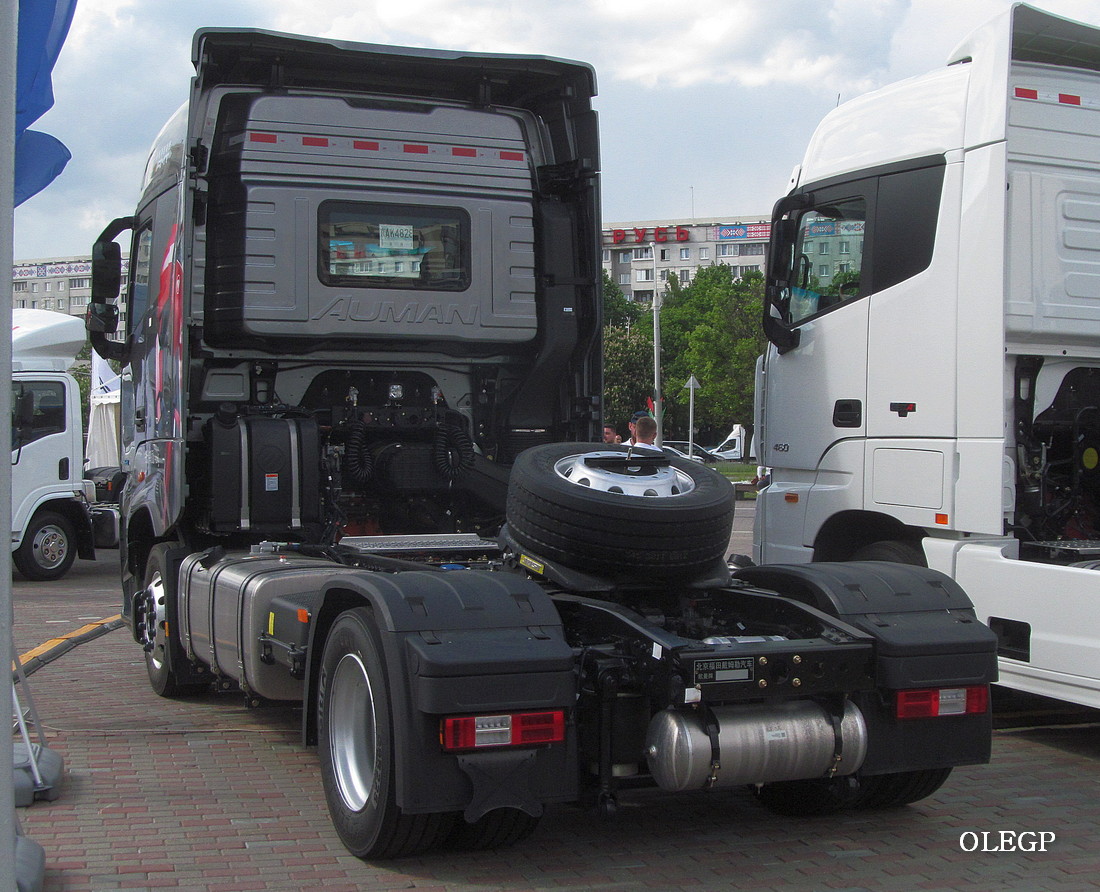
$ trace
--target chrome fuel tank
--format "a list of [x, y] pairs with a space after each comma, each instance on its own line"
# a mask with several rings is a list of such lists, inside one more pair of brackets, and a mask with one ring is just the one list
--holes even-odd
[[861, 712], [853, 703], [846, 703], [843, 718], [837, 728], [823, 707], [809, 700], [772, 704], [750, 704], [714, 707], [711, 711], [717, 723], [717, 753], [715, 754], [700, 710], [667, 709], [657, 714], [648, 726], [646, 751], [650, 772], [660, 788], [671, 791], [700, 789], [710, 785], [713, 761], [714, 786], [722, 788], [747, 784], [766, 783], [822, 777], [836, 764], [836, 775], [852, 774], [862, 765], [867, 749], [867, 728]]

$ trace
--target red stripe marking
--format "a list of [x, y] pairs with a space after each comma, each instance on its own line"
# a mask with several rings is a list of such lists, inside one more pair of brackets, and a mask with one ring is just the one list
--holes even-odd
[[266, 133], [257, 133], [253, 132], [249, 134], [249, 140], [253, 142], [272, 143], [277, 143], [277, 138], [276, 134]]
[[464, 157], [477, 157], [477, 149], [461, 147], [452, 147], [452, 155]]
[[427, 145], [405, 144], [402, 149], [406, 153], [425, 154], [429, 154], [429, 148]]
[[1038, 98], [1038, 92], [1036, 89], [1017, 87], [1015, 89], [1015, 95], [1017, 98], [1037, 100]]
[[323, 147], [327, 147], [329, 144], [329, 139], [322, 137], [316, 137], [304, 136], [302, 139], [302, 145], [306, 146]]
[[524, 161], [524, 154], [520, 152], [500, 151], [500, 160], [520, 161]]
[[1081, 103], [1081, 98], [1082, 97], [1070, 94], [1062, 94], [1060, 93], [1058, 98], [1060, 103], [1079, 106]]
[[370, 150], [375, 151], [379, 150], [379, 143], [375, 141], [367, 141], [355, 140], [353, 144], [354, 149]]

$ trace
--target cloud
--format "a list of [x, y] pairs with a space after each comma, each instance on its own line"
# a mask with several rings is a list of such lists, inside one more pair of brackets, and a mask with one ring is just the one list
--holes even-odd
[[672, 14], [667, 4], [651, 3], [654, 17], [647, 20], [644, 14], [628, 19], [620, 19], [621, 4], [602, 3], [607, 19], [617, 19], [617, 39], [610, 43], [608, 64], [613, 76], [645, 86], [688, 87], [704, 83], [753, 87], [790, 84], [823, 91], [866, 89], [886, 67], [887, 59], [882, 42], [904, 17], [905, 4], [899, 0], [872, 3], [837, 0], [832, 2], [802, 3], [786, 0], [765, 4], [748, 0], [703, 0], [693, 6], [690, 15]]
[[[148, 148], [164, 121], [188, 95], [192, 32], [203, 26], [257, 27], [354, 41], [488, 52], [530, 53], [583, 60], [595, 66], [601, 93], [596, 99], [603, 127], [604, 210], [616, 220], [687, 216], [692, 206], [701, 215], [769, 209], [819, 120], [837, 101], [936, 67], [970, 30], [1009, 7], [1009, 0], [705, 0], [678, 5], [669, 0], [356, 0], [187, 0], [80, 0], [54, 79], [56, 106], [35, 125], [64, 141], [74, 158], [56, 182], [16, 210], [15, 257], [27, 258], [86, 252], [99, 228], [115, 216], [132, 212]], [[1079, 20], [1098, 21], [1095, 0], [1039, 0], [1049, 11]]]
[[903, 0], [821, 0], [815, 3], [786, 0], [762, 5], [758, 0], [700, 0], [682, 11], [666, 0], [559, 0], [551, 5], [512, 0], [407, 0], [401, 3], [372, 1], [339, 8], [328, 17], [318, 15], [318, 8], [334, 8], [306, 0], [283, 0], [273, 17], [273, 28], [295, 32], [303, 31], [344, 39], [497, 52], [514, 52], [566, 56], [594, 62], [602, 76], [649, 88], [683, 88], [705, 83], [756, 85], [787, 83], [828, 90], [862, 87], [873, 81], [873, 73], [886, 70], [890, 33], [903, 20], [907, 5]]

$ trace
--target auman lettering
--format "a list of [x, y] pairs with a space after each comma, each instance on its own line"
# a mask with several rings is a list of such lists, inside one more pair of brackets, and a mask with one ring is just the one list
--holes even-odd
[[330, 320], [342, 322], [412, 324], [426, 323], [471, 326], [477, 324], [480, 308], [476, 305], [424, 303], [413, 301], [400, 303], [389, 300], [374, 302], [363, 301], [358, 298], [336, 297], [311, 317], [313, 321]]

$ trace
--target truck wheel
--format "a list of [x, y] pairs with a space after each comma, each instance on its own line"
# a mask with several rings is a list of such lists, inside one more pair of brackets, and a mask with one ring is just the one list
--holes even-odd
[[42, 511], [35, 514], [18, 549], [13, 554], [13, 561], [23, 576], [30, 580], [43, 581], [58, 579], [65, 575], [71, 567], [76, 557], [74, 528], [71, 522], [63, 515], [50, 511]]
[[755, 793], [757, 800], [773, 812], [788, 816], [816, 816], [832, 814], [854, 805], [861, 791], [857, 781], [850, 777], [835, 777], [773, 783], [756, 788]]
[[468, 823], [459, 817], [447, 841], [449, 847], [459, 850], [487, 850], [513, 845], [525, 839], [533, 833], [540, 820], [519, 809], [501, 808], [489, 812], [473, 823]]
[[733, 517], [734, 489], [723, 476], [697, 462], [661, 453], [670, 462], [665, 467], [644, 467], [644, 452], [638, 464], [614, 466], [627, 454], [627, 448], [564, 443], [534, 447], [521, 453], [512, 468], [507, 501], [507, 526], [516, 544], [538, 556], [582, 572], [610, 576], [683, 578], [709, 569], [725, 556]]
[[147, 560], [143, 591], [138, 595], [134, 611], [139, 640], [145, 649], [147, 670], [151, 686], [158, 695], [169, 698], [193, 695], [205, 692], [210, 685], [203, 683], [188, 683], [180, 681], [180, 675], [173, 668], [172, 646], [166, 630], [169, 607], [176, 599], [176, 577], [167, 558], [168, 545], [162, 543], [153, 547]]
[[379, 635], [370, 609], [357, 607], [338, 616], [324, 645], [318, 694], [317, 721], [322, 780], [332, 822], [345, 846], [352, 854], [365, 859], [389, 859], [425, 851], [444, 839], [453, 826], [454, 814], [404, 814], [396, 804], [394, 743], [390, 698]]
[[924, 555], [920, 548], [906, 541], [894, 540], [883, 540], [863, 546], [854, 553], [851, 560], [856, 561], [881, 561], [906, 564], [917, 566], [927, 566]]
[[856, 803], [857, 807], [865, 809], [893, 808], [910, 804], [930, 796], [940, 788], [950, 775], [952, 768], [940, 768], [871, 776], [862, 779], [860, 794]]

